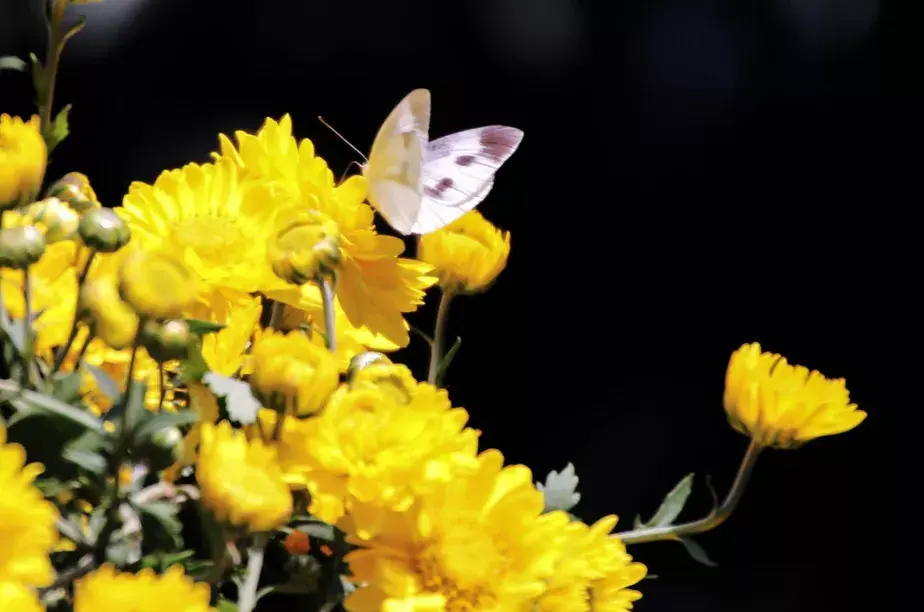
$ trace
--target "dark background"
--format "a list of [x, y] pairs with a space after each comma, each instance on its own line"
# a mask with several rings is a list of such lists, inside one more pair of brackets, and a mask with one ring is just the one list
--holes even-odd
[[[891, 5], [873, 0], [664, 0], [660, 1], [492, 0], [445, 3], [422, 0], [110, 0], [80, 8], [91, 20], [65, 51], [56, 102], [73, 104], [71, 137], [57, 150], [49, 177], [76, 169], [89, 174], [102, 201], [114, 206], [133, 180], [152, 182], [162, 170], [209, 158], [220, 132], [257, 129], [266, 117], [292, 113], [297, 137], [311, 137], [338, 175], [357, 156], [315, 120], [320, 114], [364, 151], [389, 111], [411, 88], [426, 87], [433, 92], [432, 136], [495, 122], [523, 128], [527, 136], [479, 210], [512, 234], [513, 251], [507, 269], [489, 294], [455, 301], [449, 330], [465, 341], [447, 380], [455, 404], [467, 407], [486, 447], [500, 447], [511, 462], [527, 463], [539, 478], [574, 461], [585, 497], [575, 511], [588, 521], [616, 512], [627, 530], [636, 512], [650, 516], [667, 490], [686, 473], [711, 474], [721, 495], [728, 487], [747, 441], [728, 427], [720, 403], [730, 353], [749, 340], [833, 377], [846, 377], [853, 398], [871, 416], [853, 433], [814, 441], [799, 451], [765, 453], [739, 509], [726, 525], [698, 539], [720, 568], [698, 566], [676, 542], [638, 545], [630, 551], [660, 578], [644, 581], [638, 610], [850, 610], [870, 607], [884, 543], [873, 526], [889, 513], [886, 484], [892, 446], [883, 440], [886, 420], [898, 414], [892, 391], [913, 382], [887, 347], [911, 334], [911, 320], [899, 288], [913, 282], [898, 204], [909, 201], [906, 178], [915, 168], [909, 94], [920, 80]], [[1, 0], [0, 53], [42, 52], [44, 41], [38, 2]], [[4, 112], [30, 114], [28, 77], [6, 72], [0, 78]], [[687, 518], [706, 511], [710, 500], [699, 478]], [[430, 328], [435, 308], [435, 294], [411, 322]], [[424, 376], [424, 347], [412, 346], [406, 360]]]

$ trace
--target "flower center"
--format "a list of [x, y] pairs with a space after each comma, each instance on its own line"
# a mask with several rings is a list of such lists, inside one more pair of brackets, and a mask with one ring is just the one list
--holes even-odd
[[459, 612], [493, 608], [496, 598], [489, 586], [504, 569], [504, 560], [491, 537], [476, 526], [463, 521], [453, 524], [438, 541], [425, 548], [418, 557], [417, 570], [426, 589], [443, 595], [447, 598], [446, 611]]
[[206, 259], [226, 260], [229, 252], [241, 250], [247, 248], [247, 237], [242, 228], [226, 217], [195, 217], [182, 221], [173, 227], [172, 239], [180, 248], [189, 247], [195, 250], [197, 254]]

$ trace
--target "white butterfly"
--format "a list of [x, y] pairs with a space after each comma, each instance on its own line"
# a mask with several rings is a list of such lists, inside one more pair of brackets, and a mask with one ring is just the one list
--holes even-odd
[[428, 134], [431, 108], [430, 93], [427, 89], [417, 89], [408, 94], [392, 111], [378, 132], [363, 171], [369, 185], [368, 200], [395, 230], [405, 235], [431, 233], [452, 222], [477, 206], [489, 193], [493, 185], [495, 172], [516, 150], [523, 138], [522, 130], [504, 126], [488, 126], [455, 133], [430, 142]]

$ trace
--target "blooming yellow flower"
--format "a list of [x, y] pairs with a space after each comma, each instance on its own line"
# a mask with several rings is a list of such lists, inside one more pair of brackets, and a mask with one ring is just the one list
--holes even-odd
[[184, 573], [181, 565], [173, 565], [163, 574], [158, 576], [149, 568], [135, 574], [119, 571], [107, 564], [75, 582], [74, 612], [107, 612], [111, 611], [156, 612], [167, 610], [174, 612], [210, 612], [210, 589], [207, 583], [196, 583]]
[[[245, 176], [268, 181], [272, 200], [281, 207], [295, 205], [304, 210], [315, 210], [338, 225], [343, 260], [339, 266], [337, 289], [338, 305], [343, 308], [354, 327], [366, 328], [373, 334], [384, 336], [387, 342], [370, 346], [380, 351], [408, 345], [408, 326], [402, 315], [417, 309], [423, 302], [424, 290], [435, 283], [436, 279], [428, 275], [431, 268], [426, 264], [398, 257], [404, 252], [404, 242], [398, 238], [376, 234], [373, 224], [373, 210], [364, 202], [367, 186], [364, 177], [354, 176], [339, 185], [335, 184], [333, 174], [324, 160], [316, 155], [313, 144], [307, 138], [299, 142], [293, 137], [291, 118], [287, 115], [277, 122], [269, 118], [256, 135], [236, 131], [237, 147], [224, 135], [219, 135], [221, 154], [212, 154], [218, 161], [230, 160], [242, 169]], [[311, 307], [320, 303], [317, 287], [313, 283], [301, 287], [267, 292], [268, 296], [296, 306]]]
[[115, 279], [110, 276], [101, 277], [87, 280], [81, 288], [80, 295], [80, 307], [88, 316], [94, 334], [112, 348], [117, 350], [127, 348], [134, 342], [139, 326], [139, 318], [135, 311], [121, 299]]
[[249, 381], [255, 397], [266, 407], [285, 411], [290, 414], [306, 415], [319, 411], [339, 383], [337, 363], [330, 351], [313, 343], [306, 334], [300, 331], [293, 331], [286, 334], [271, 331], [261, 335], [252, 348], [252, 369]]
[[545, 592], [547, 580], [552, 576], [564, 535], [559, 522], [554, 516], [542, 515], [543, 497], [533, 484], [530, 470], [523, 466], [503, 466], [503, 456], [495, 449], [479, 454], [477, 472], [450, 480], [419, 498], [404, 513], [375, 510], [382, 515], [380, 532], [371, 538], [363, 538], [346, 522], [350, 541], [363, 547], [348, 554], [346, 560], [359, 587], [347, 599], [344, 606], [352, 612], [389, 610], [529, 610], [531, 603]]
[[0, 580], [0, 610], [8, 610], [18, 612], [43, 612], [44, 608], [40, 603], [35, 593], [20, 583], [4, 580]]
[[0, 518], [0, 582], [10, 581], [33, 587], [49, 586], [54, 578], [54, 571], [49, 559], [49, 554], [58, 542], [58, 534], [55, 525], [59, 514], [54, 505], [47, 501], [33, 483], [35, 479], [44, 469], [42, 465], [34, 463], [26, 465], [25, 450], [19, 444], [6, 444], [6, 429], [0, 425]]
[[641, 580], [648, 571], [644, 565], [634, 562], [617, 536], [609, 535], [616, 524], [618, 518], [611, 515], [601, 519], [591, 526], [579, 521], [570, 522], [568, 516], [562, 512], [554, 512], [564, 534], [564, 539], [554, 573], [548, 582], [548, 590], [538, 601], [533, 609], [544, 612], [584, 612], [588, 610], [598, 610], [602, 612], [622, 612], [633, 609], [632, 603], [641, 597], [641, 593], [628, 588]]
[[38, 191], [44, 177], [47, 158], [47, 148], [41, 133], [39, 117], [35, 116], [25, 122], [20, 118], [2, 114], [0, 118], [0, 209], [15, 206], [32, 198]]
[[190, 318], [216, 323], [226, 326], [219, 331], [206, 334], [202, 337], [201, 352], [210, 370], [225, 376], [232, 376], [240, 371], [244, 363], [246, 351], [260, 320], [262, 309], [261, 299], [246, 293], [232, 290], [213, 290], [200, 295], [197, 300], [185, 313]]
[[[379, 508], [406, 510], [417, 494], [476, 468], [478, 431], [465, 427], [469, 416], [463, 408], [452, 408], [446, 392], [425, 383], [417, 383], [404, 366], [382, 366], [379, 379], [371, 376], [353, 384], [352, 389], [345, 385], [335, 392], [320, 415], [308, 420], [286, 419], [278, 444], [280, 462], [291, 485], [307, 488], [311, 495], [310, 511], [323, 520], [334, 524], [359, 501], [367, 503], [354, 513], [358, 529], [370, 534], [378, 528]], [[277, 420], [274, 411], [262, 410], [258, 416], [264, 431], [272, 431]]]
[[226, 420], [217, 425], [202, 423], [196, 475], [201, 491], [203, 501], [219, 520], [225, 521], [235, 526], [245, 526], [252, 531], [268, 531], [285, 524], [291, 516], [293, 501], [277, 461], [275, 449], [264, 445], [260, 440], [247, 441], [244, 432], [234, 430]]
[[192, 275], [182, 259], [169, 250], [149, 251], [139, 248], [126, 255], [122, 260], [119, 272], [119, 291], [123, 299], [140, 315], [157, 318], [172, 318], [181, 316], [184, 310], [194, 302], [199, 292], [198, 279]]
[[444, 292], [482, 292], [496, 279], [506, 265], [510, 250], [510, 234], [497, 229], [476, 210], [472, 210], [445, 227], [420, 237], [418, 257], [423, 261], [433, 265], [440, 280], [440, 285]]
[[851, 403], [844, 379], [828, 379], [818, 372], [799, 365], [792, 366], [780, 355], [761, 351], [759, 343], [744, 345], [732, 355], [727, 369], [724, 402], [729, 421], [736, 430], [750, 436], [758, 444], [780, 448], [793, 448], [817, 437], [842, 433], [854, 428], [866, 418], [866, 414]]

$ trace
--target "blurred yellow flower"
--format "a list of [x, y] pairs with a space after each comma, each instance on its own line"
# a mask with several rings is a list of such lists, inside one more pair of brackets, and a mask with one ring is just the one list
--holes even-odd
[[[383, 350], [393, 350], [399, 347], [387, 342], [383, 337], [372, 334], [365, 329], [353, 327], [342, 309], [338, 307], [335, 311], [335, 319], [336, 349], [334, 353], [341, 371], [345, 371], [349, 366], [351, 359], [356, 355], [365, 351], [367, 346], [384, 345], [391, 347]], [[324, 338], [327, 333], [324, 317], [323, 307], [319, 304], [315, 307], [306, 309], [283, 305], [283, 314], [279, 326], [279, 331], [289, 331], [294, 330], [311, 331], [309, 335], [313, 343], [319, 346], [325, 346]]]
[[175, 466], [170, 470], [171, 474], [175, 474], [184, 466], [194, 464], [198, 456], [198, 448], [201, 441], [201, 433], [203, 424], [213, 424], [218, 422], [220, 412], [217, 399], [210, 389], [205, 385], [193, 382], [188, 384], [189, 400], [189, 408], [198, 414], [199, 420], [193, 424], [184, 438], [182, 456]]
[[0, 610], [15, 612], [43, 612], [44, 608], [40, 603], [34, 591], [17, 582], [0, 579]]
[[286, 334], [271, 331], [262, 334], [253, 344], [251, 361], [252, 367], [249, 381], [255, 397], [266, 407], [301, 416], [311, 414], [321, 409], [329, 396], [337, 387], [339, 380], [338, 367], [333, 355], [326, 349], [316, 344], [302, 331], [293, 331]]
[[206, 334], [202, 337], [201, 352], [210, 370], [225, 376], [232, 376], [242, 369], [245, 358], [245, 353], [260, 320], [262, 309], [261, 299], [242, 292], [230, 290], [213, 290], [200, 295], [197, 300], [185, 313], [190, 318], [216, 323], [226, 326], [219, 331]]
[[[479, 431], [465, 427], [469, 416], [463, 408], [452, 408], [446, 392], [425, 383], [416, 383], [406, 368], [402, 371], [396, 367], [390, 376], [374, 381], [370, 379], [355, 385], [352, 389], [345, 385], [335, 392], [320, 415], [308, 420], [286, 419], [277, 447], [281, 464], [291, 485], [307, 488], [311, 495], [310, 511], [323, 520], [335, 524], [345, 512], [353, 511], [359, 529], [366, 533], [374, 532], [382, 515], [373, 509], [406, 510], [418, 494], [477, 468], [476, 454]], [[277, 414], [263, 409], [258, 416], [264, 431], [273, 431]], [[355, 511], [353, 504], [359, 500], [367, 505]]]
[[121, 299], [115, 279], [110, 276], [102, 276], [98, 278], [88, 279], [80, 289], [80, 308], [88, 317], [94, 334], [112, 348], [118, 350], [129, 347], [134, 341], [139, 328], [139, 318], [135, 311]]
[[549, 514], [555, 515], [564, 533], [564, 539], [554, 573], [548, 582], [548, 590], [536, 603], [534, 610], [544, 612], [584, 612], [588, 610], [597, 610], [603, 612], [622, 612], [633, 609], [632, 603], [642, 597], [640, 592], [627, 588], [637, 583], [647, 574], [647, 568], [642, 564], [634, 562], [617, 536], [609, 535], [617, 522], [617, 517], [611, 515], [601, 519], [591, 526], [579, 521], [571, 521], [566, 513], [557, 511]]
[[[378, 350], [389, 350], [409, 344], [408, 325], [402, 315], [416, 310], [423, 302], [425, 289], [437, 282], [430, 274], [430, 265], [399, 257], [404, 251], [404, 242], [396, 237], [378, 235], [374, 230], [372, 209], [364, 202], [367, 188], [364, 177], [354, 176], [339, 185], [335, 184], [333, 174], [324, 160], [317, 156], [310, 140], [297, 141], [292, 134], [292, 119], [287, 114], [278, 122], [269, 118], [255, 136], [238, 130], [235, 134], [237, 147], [225, 135], [220, 135], [220, 153], [212, 154], [218, 161], [230, 160], [242, 169], [245, 176], [267, 181], [273, 199], [281, 207], [296, 206], [303, 210], [315, 210], [338, 225], [343, 260], [340, 264], [336, 291], [339, 305], [346, 313], [353, 327], [370, 330], [369, 346]], [[292, 305], [310, 308], [320, 304], [318, 289], [313, 283], [298, 287], [266, 292], [268, 296]], [[376, 342], [379, 335], [385, 338], [383, 342]]]
[[759, 343], [744, 345], [732, 355], [727, 369], [724, 404], [731, 425], [738, 431], [749, 436], [759, 445], [780, 448], [794, 448], [814, 438], [846, 432], [856, 427], [866, 418], [867, 414], [850, 401], [845, 379], [828, 379], [818, 372], [799, 365], [792, 366], [780, 355], [761, 351]]
[[291, 207], [278, 212], [269, 248], [269, 260], [275, 274], [285, 282], [300, 285], [319, 278], [324, 273], [330, 273], [337, 269], [342, 259], [340, 244], [339, 228], [333, 220], [316, 210]]
[[75, 582], [74, 612], [107, 612], [111, 611], [160, 612], [167, 610], [174, 612], [209, 612], [214, 609], [209, 606], [211, 592], [208, 583], [197, 583], [184, 574], [182, 566], [178, 564], [170, 566], [163, 574], [157, 575], [150, 569], [145, 569], [136, 574], [118, 571], [111, 565], [107, 564]]
[[47, 245], [63, 240], [73, 239], [76, 235], [80, 218], [78, 213], [60, 199], [53, 197], [49, 197], [25, 207], [25, 222], [33, 224], [43, 231]]
[[344, 606], [351, 612], [391, 610], [528, 610], [534, 600], [545, 592], [547, 581], [553, 574], [565, 533], [554, 516], [542, 515], [543, 497], [533, 484], [531, 471], [523, 466], [503, 466], [503, 456], [497, 450], [488, 450], [478, 455], [478, 469], [474, 473], [454, 478], [415, 500], [404, 513], [379, 511], [382, 530], [371, 538], [359, 537], [350, 517], [345, 521], [350, 541], [362, 547], [348, 554], [346, 560], [359, 588], [348, 596]]
[[19, 205], [33, 198], [40, 188], [44, 177], [47, 159], [47, 148], [41, 133], [39, 117], [34, 115], [29, 121], [3, 113], [0, 117], [0, 210]]
[[433, 265], [439, 277], [440, 285], [444, 292], [456, 293], [461, 292], [471, 293], [484, 291], [505, 268], [510, 250], [510, 234], [497, 229], [476, 210], [472, 210], [440, 230], [421, 236], [418, 257], [423, 261]]
[[127, 254], [122, 260], [119, 272], [119, 291], [122, 297], [139, 315], [157, 318], [173, 318], [181, 316], [184, 310], [192, 305], [198, 295], [198, 281], [191, 273], [182, 259], [176, 256], [169, 250], [149, 251], [138, 248]]
[[42, 587], [50, 585], [54, 577], [54, 571], [48, 556], [58, 543], [58, 533], [55, 525], [58, 518], [58, 511], [53, 504], [45, 500], [43, 494], [34, 484], [35, 479], [44, 469], [43, 465], [34, 463], [26, 465], [26, 456], [22, 445], [6, 443], [6, 429], [0, 424], [0, 582], [15, 582], [31, 587]]
[[220, 521], [225, 521], [235, 526], [246, 527], [251, 531], [269, 531], [286, 523], [291, 516], [293, 504], [291, 495], [282, 475], [274, 449], [258, 440], [248, 441], [243, 431], [233, 429], [228, 421], [223, 421], [217, 425], [202, 423], [196, 474], [204, 503]]

